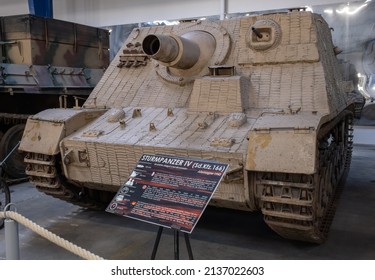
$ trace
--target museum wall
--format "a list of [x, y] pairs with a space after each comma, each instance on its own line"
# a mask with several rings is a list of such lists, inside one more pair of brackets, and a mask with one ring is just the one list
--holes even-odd
[[[169, 20], [176, 19], [217, 15], [221, 13], [221, 6], [224, 0], [192, 0], [188, 1], [164, 0], [155, 1], [143, 0], [133, 0], [129, 1], [117, 0], [66, 0], [64, 1], [54, 1], [54, 14], [56, 18], [97, 26], [105, 26], [169, 19]], [[226, 7], [227, 13], [250, 12], [255, 11], [276, 9], [326, 4], [341, 2], [340, 0], [312, 0], [264, 1], [234, 0], [226, 0], [227, 6]], [[345, 1], [345, 3], [350, 2], [354, 1]]]
[[25, 14], [29, 13], [29, 9], [28, 2], [27, 0], [0, 0], [0, 16], [4, 16], [20, 14]]

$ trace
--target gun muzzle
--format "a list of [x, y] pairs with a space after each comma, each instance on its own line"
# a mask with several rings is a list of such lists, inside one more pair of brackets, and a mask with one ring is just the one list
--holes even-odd
[[194, 66], [197, 62], [199, 58], [200, 54], [200, 49], [198, 45], [194, 42], [186, 38], [174, 35], [149, 35], [145, 37], [142, 43], [143, 51], [154, 59], [159, 61], [166, 66], [172, 67], [180, 69], [188, 69]]

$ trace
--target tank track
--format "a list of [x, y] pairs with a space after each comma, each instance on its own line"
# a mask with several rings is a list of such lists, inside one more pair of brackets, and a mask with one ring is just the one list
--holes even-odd
[[255, 184], [256, 190], [260, 190], [260, 207], [263, 214], [265, 222], [276, 232], [284, 238], [322, 244], [327, 238], [328, 234], [350, 165], [352, 152], [353, 140], [353, 118], [351, 113], [344, 111], [337, 119], [324, 126], [319, 132], [318, 139], [319, 166], [317, 173], [311, 175], [303, 174], [267, 173], [263, 172], [255, 173]]
[[365, 104], [366, 103], [355, 103], [354, 106], [354, 118], [359, 119], [361, 118], [362, 111]]
[[113, 194], [105, 191], [94, 190], [78, 187], [66, 181], [64, 177], [57, 173], [60, 171], [59, 156], [53, 156], [42, 154], [32, 153], [28, 153], [25, 158], [26, 168], [26, 173], [29, 177], [29, 181], [40, 191], [46, 194], [54, 197], [74, 204], [80, 206], [96, 210], [103, 210], [108, 204], [113, 196]]
[[0, 125], [11, 125], [22, 124], [26, 123], [27, 120], [30, 115], [22, 114], [16, 114], [4, 113], [0, 113]]

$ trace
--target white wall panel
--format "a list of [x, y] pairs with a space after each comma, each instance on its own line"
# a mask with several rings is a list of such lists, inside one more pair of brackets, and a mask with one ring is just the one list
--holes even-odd
[[[124, 0], [55, 0], [53, 4], [54, 6], [54, 17], [60, 19], [96, 26], [106, 26], [150, 21], [168, 19], [176, 19], [198, 17], [220, 14], [220, 6], [221, 0]], [[250, 0], [227, 0], [227, 12], [231, 13], [256, 11], [285, 8], [327, 4], [345, 2], [341, 0], [289, 0], [285, 1], [275, 0], [264, 0], [260, 1]]]
[[57, 18], [97, 26], [104, 26], [151, 21], [157, 20], [183, 18], [199, 17], [207, 15], [219, 14], [220, 11], [219, 0], [191, 0], [187, 1], [165, 0], [129, 0], [125, 1], [117, 0], [67, 0], [63, 1], [54, 1], [54, 16]]
[[[150, 21], [168, 19], [174, 19], [189, 18], [215, 15], [219, 15], [221, 10], [220, 4], [222, 0], [122, 0], [53, 0], [54, 18], [85, 24], [95, 26], [106, 26]], [[277, 9], [309, 5], [318, 5], [345, 2], [341, 0], [288, 0], [284, 1], [276, 0], [264, 0], [260, 1], [250, 0], [227, 0], [227, 13], [247, 12]], [[12, 15], [29, 13], [28, 0], [0, 0], [0, 16]], [[347, 2], [356, 2], [354, 1], [344, 1]]]
[[[326, 5], [335, 3], [348, 2], [355, 2], [353, 1], [331, 0], [289, 0], [285, 1], [275, 0], [264, 0], [260, 1], [248, 0], [228, 0], [228, 13], [246, 12], [277, 9], [309, 6], [320, 5]], [[366, 1], [361, 1], [364, 2]]]
[[26, 0], [0, 0], [0, 16], [5, 16], [21, 14], [28, 14], [29, 12], [28, 1]]

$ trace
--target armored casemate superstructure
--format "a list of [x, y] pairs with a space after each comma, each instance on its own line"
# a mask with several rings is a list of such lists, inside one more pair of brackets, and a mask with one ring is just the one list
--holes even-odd
[[200, 20], [172, 26], [135, 28], [81, 110], [46, 110], [28, 119], [20, 149], [26, 152], [27, 172], [32, 183], [41, 191], [70, 202], [91, 207], [106, 205], [128, 176], [142, 154], [164, 154], [216, 160], [229, 164], [228, 172], [211, 201], [213, 205], [249, 211], [262, 211], [266, 223], [279, 234], [287, 238], [319, 243], [326, 239], [332, 214], [336, 188], [350, 163], [352, 139], [352, 105], [348, 100], [343, 79], [335, 56], [329, 27], [320, 15], [298, 10], [288, 12], [253, 16], [214, 22]]
[[[54, 19], [41, 17], [28, 14], [0, 17], [0, 159], [5, 157], [15, 146], [20, 141], [27, 118], [32, 115], [48, 108], [55, 108], [78, 107], [82, 105], [93, 89], [109, 64], [109, 34], [107, 30]], [[7, 161], [5, 168], [8, 175], [12, 177], [25, 177], [23, 159], [23, 155], [16, 152]]]

